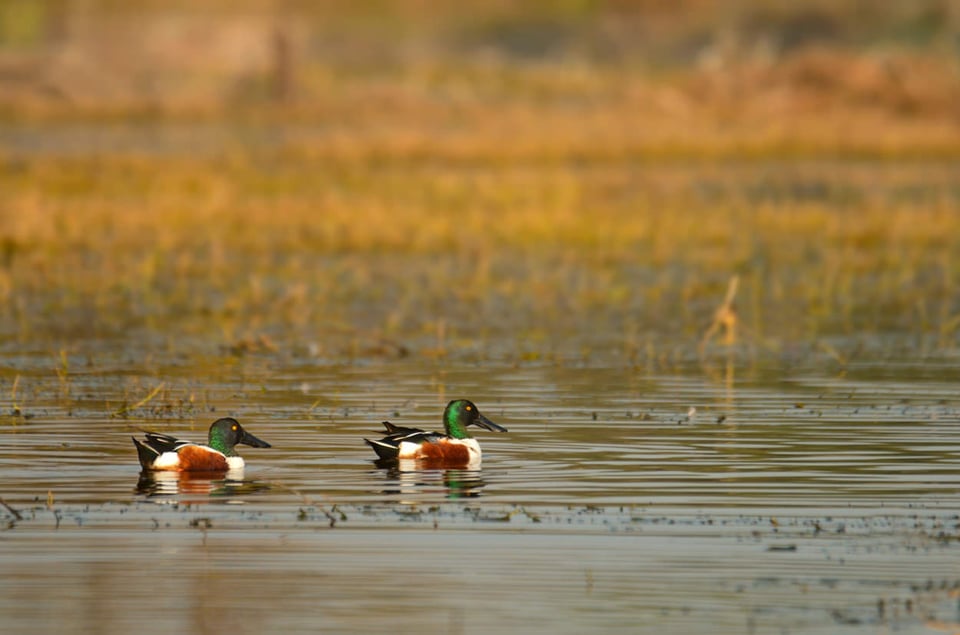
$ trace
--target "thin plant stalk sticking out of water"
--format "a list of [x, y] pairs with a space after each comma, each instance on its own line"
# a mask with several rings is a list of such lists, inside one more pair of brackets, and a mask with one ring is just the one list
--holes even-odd
[[12, 408], [10, 413], [14, 416], [19, 416], [22, 412], [20, 406], [17, 401], [17, 393], [21, 375], [17, 374], [14, 379], [11, 390], [11, 396], [10, 396]]
[[739, 275], [733, 275], [729, 281], [726, 295], [723, 302], [715, 311], [712, 322], [704, 334], [699, 347], [701, 355], [709, 341], [722, 329], [724, 333], [723, 343], [729, 346], [736, 343], [737, 339], [738, 317], [735, 309], [734, 302], [739, 284]]
[[132, 411], [134, 411], [150, 402], [165, 386], [166, 382], [160, 382], [147, 396], [131, 406], [125, 403], [120, 406], [120, 408], [113, 413], [112, 417], [120, 417], [125, 416]]
[[16, 520], [23, 520], [22, 514], [17, 510], [4, 501], [3, 498], [0, 498], [0, 506], [2, 506], [6, 509], [13, 515]]

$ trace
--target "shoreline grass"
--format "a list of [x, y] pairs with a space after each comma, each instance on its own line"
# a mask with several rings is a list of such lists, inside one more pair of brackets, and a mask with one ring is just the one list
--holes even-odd
[[177, 333], [215, 333], [223, 340], [256, 340], [262, 333], [284, 344], [346, 324], [363, 333], [406, 341], [433, 340], [439, 322], [447, 323], [447, 341], [473, 346], [492, 337], [524, 338], [547, 349], [570, 334], [623, 340], [625, 331], [664, 332], [696, 344], [731, 274], [740, 274], [749, 303], [739, 309], [758, 336], [813, 341], [818, 337], [899, 330], [907, 334], [941, 332], [945, 346], [954, 347], [960, 220], [956, 210], [960, 190], [952, 164], [817, 162], [743, 165], [556, 167], [499, 163], [492, 167], [412, 166], [403, 161], [330, 168], [330, 163], [285, 158], [260, 171], [257, 161], [98, 158], [26, 160], [17, 176], [3, 178], [11, 213], [2, 222], [6, 266], [0, 270], [4, 328], [28, 339], [44, 334], [68, 338], [131, 328]]
[[[533, 357], [562, 348], [639, 350], [653, 340], [671, 340], [694, 352], [732, 275], [741, 276], [739, 320], [757, 347], [815, 346], [827, 337], [930, 338], [945, 352], [956, 348], [960, 238], [960, 69], [948, 43], [957, 21], [928, 2], [908, 10], [894, 3], [864, 23], [856, 2], [816, 3], [803, 9], [745, 2], [725, 13], [707, 2], [696, 19], [653, 4], [635, 13], [604, 3], [576, 4], [557, 17], [539, 3], [521, 11], [499, 4], [476, 16], [467, 9], [446, 9], [427, 21], [421, 4], [396, 1], [374, 14], [302, 7], [303, 24], [233, 14], [218, 5], [208, 15], [146, 3], [142, 27], [136, 9], [97, 22], [101, 4], [93, 3], [58, 49], [38, 35], [11, 53], [0, 24], [0, 65], [25, 69], [0, 90], [0, 329], [15, 345], [48, 340], [53, 351], [85, 338], [147, 337], [175, 350], [205, 340], [211, 350], [319, 350], [349, 356], [389, 340], [415, 352], [484, 351], [505, 340]], [[654, 23], [679, 39], [641, 44], [628, 27], [654, 34]], [[155, 24], [185, 25], [211, 37], [178, 40]], [[118, 59], [113, 32], [143, 40]], [[539, 37], [543, 51], [524, 50], [527, 39]], [[904, 44], [904, 24], [921, 44]], [[289, 81], [289, 95], [270, 82]]]

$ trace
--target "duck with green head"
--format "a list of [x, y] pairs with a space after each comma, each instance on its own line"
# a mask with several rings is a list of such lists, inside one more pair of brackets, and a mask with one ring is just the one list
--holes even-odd
[[236, 452], [235, 445], [242, 444], [260, 448], [270, 448], [270, 444], [250, 434], [234, 418], [221, 418], [214, 422], [209, 429], [207, 446], [161, 434], [146, 431], [143, 441], [133, 437], [143, 471], [177, 471], [214, 472], [241, 469], [244, 465], [244, 459]]
[[468, 426], [475, 426], [491, 431], [507, 433], [507, 429], [491, 421], [481, 413], [473, 402], [465, 399], [458, 399], [449, 402], [443, 414], [445, 433], [423, 431], [419, 429], [397, 426], [387, 421], [382, 422], [388, 433], [386, 437], [373, 441], [364, 438], [366, 443], [372, 447], [380, 460], [414, 459], [449, 467], [478, 465], [481, 459], [481, 452], [479, 444], [467, 431]]

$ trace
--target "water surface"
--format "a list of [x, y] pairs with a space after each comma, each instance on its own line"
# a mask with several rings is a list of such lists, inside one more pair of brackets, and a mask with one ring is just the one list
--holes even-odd
[[[205, 378], [200, 368], [158, 367], [156, 378], [140, 377], [143, 388], [165, 381], [169, 391], [119, 417], [109, 417], [123, 399], [123, 374], [93, 368], [71, 374], [68, 399], [53, 391], [35, 389], [0, 426], [0, 479], [7, 508], [0, 509], [0, 621], [9, 632], [323, 632], [823, 632], [927, 632], [960, 627], [960, 527], [957, 492], [960, 475], [959, 417], [950, 364], [865, 363], [834, 374], [808, 369], [768, 374], [735, 370], [716, 379], [698, 369], [666, 375], [611, 365], [515, 364], [449, 365], [408, 360], [339, 364], [252, 360]], [[485, 452], [480, 470], [378, 469], [361, 438], [377, 434], [384, 419], [416, 427], [439, 428], [443, 404], [457, 396], [470, 396], [487, 416], [511, 429], [508, 434], [477, 433]], [[224, 478], [141, 478], [130, 436], [145, 428], [201, 440], [213, 418], [232, 414], [274, 449], [241, 448], [248, 468]]]

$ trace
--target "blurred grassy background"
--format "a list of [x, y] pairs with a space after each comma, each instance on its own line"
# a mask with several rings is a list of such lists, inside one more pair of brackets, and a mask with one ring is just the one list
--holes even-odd
[[0, 103], [9, 117], [81, 116], [207, 117], [270, 116], [337, 123], [348, 135], [354, 126], [396, 125], [401, 139], [434, 141], [436, 135], [457, 124], [482, 125], [472, 144], [500, 146], [506, 136], [526, 148], [547, 144], [562, 152], [571, 145], [610, 146], [605, 156], [642, 144], [694, 145], [701, 152], [722, 141], [739, 149], [751, 144], [825, 144], [827, 149], [932, 144], [952, 153], [956, 138], [960, 4], [946, 0], [730, 1], [598, 1], [433, 3], [416, 0], [354, 2], [131, 2], [48, 0], [6, 0], [0, 7]]
[[437, 3], [414, 0], [351, 2], [152, 2], [4, 0], [0, 5], [0, 324], [7, 348], [87, 349], [95, 342], [172, 352], [275, 353], [333, 356], [418, 354], [527, 359], [613, 355], [630, 360], [696, 356], [700, 339], [734, 274], [742, 278], [737, 304], [744, 352], [824, 350], [840, 360], [874, 345], [889, 355], [891, 335], [912, 354], [953, 352], [960, 318], [957, 253], [960, 246], [960, 1], [598, 1]]

